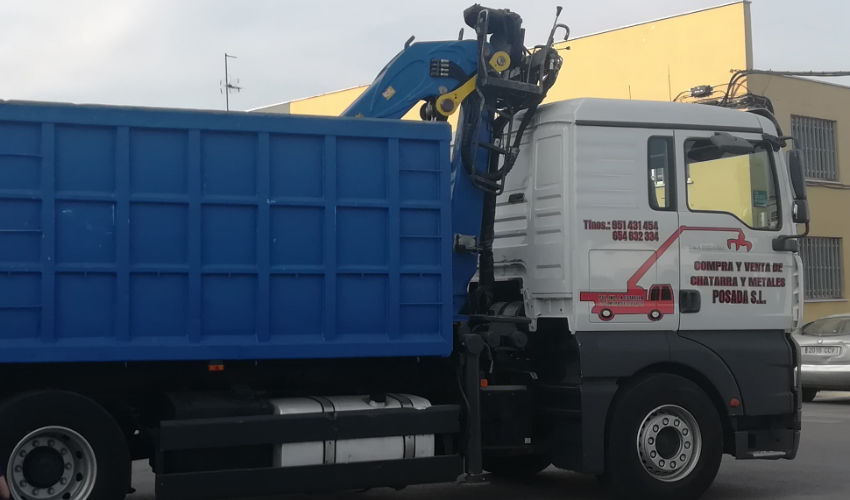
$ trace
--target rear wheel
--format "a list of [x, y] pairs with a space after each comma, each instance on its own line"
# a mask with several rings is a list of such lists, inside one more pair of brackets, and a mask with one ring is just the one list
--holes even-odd
[[485, 456], [483, 459], [483, 468], [496, 476], [512, 478], [516, 478], [529, 477], [535, 475], [548, 467], [551, 462], [549, 454], [533, 454], [531, 455], [499, 456]]
[[617, 497], [626, 499], [681, 500], [698, 498], [710, 485], [717, 473], [722, 453], [722, 429], [716, 409], [700, 387], [683, 377], [667, 374], [655, 374], [642, 379], [623, 388], [611, 411], [608, 433], [607, 461], [605, 479]]
[[94, 402], [82, 396], [70, 392], [46, 391], [18, 396], [0, 405], [0, 456], [7, 465], [5, 472], [13, 500], [112, 500], [124, 498], [129, 486], [130, 458], [125, 438], [118, 425], [106, 411]]
[[812, 388], [802, 388], [802, 398], [804, 402], [812, 402], [815, 398], [818, 392], [818, 389]]

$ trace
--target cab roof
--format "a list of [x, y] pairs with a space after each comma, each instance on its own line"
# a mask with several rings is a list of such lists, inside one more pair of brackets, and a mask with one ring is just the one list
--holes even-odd
[[774, 127], [768, 119], [753, 113], [703, 104], [590, 98], [581, 98], [550, 103], [540, 107], [536, 123], [559, 122], [574, 123], [578, 125], [590, 125], [645, 128], [676, 129], [706, 129], [776, 134]]

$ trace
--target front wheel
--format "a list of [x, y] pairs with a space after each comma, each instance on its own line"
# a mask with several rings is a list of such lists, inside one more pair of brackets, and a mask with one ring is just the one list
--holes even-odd
[[13, 500], [115, 500], [124, 498], [129, 486], [129, 453], [123, 433], [111, 416], [95, 402], [75, 393], [56, 391], [44, 391], [17, 396], [0, 405], [0, 456], [6, 465], [5, 475]]
[[722, 455], [722, 429], [717, 410], [701, 388], [685, 378], [668, 374], [657, 374], [646, 377], [624, 387], [612, 407], [609, 423], [606, 471], [606, 481], [618, 498], [629, 499], [677, 500], [696, 499], [704, 493], [716, 476]]

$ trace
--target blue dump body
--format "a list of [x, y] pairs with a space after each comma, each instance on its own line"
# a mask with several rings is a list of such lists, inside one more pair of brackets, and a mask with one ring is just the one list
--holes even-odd
[[452, 279], [449, 132], [448, 125], [379, 120], [0, 102], [0, 362], [262, 359], [448, 355], [452, 347]]

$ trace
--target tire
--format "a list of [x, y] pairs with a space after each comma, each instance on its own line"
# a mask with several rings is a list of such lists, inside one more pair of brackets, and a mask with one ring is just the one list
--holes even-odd
[[812, 402], [816, 397], [819, 389], [811, 388], [805, 388], [805, 386], [802, 390], [802, 398], [804, 402]]
[[655, 321], [661, 320], [663, 317], [663, 313], [656, 309], [649, 312], [647, 316], [650, 320]]
[[616, 498], [625, 499], [680, 500], [695, 499], [702, 495], [712, 483], [718, 471], [723, 449], [722, 425], [717, 410], [702, 389], [685, 378], [669, 374], [656, 374], [638, 380], [624, 387], [612, 406], [607, 438], [605, 483], [610, 487]]
[[606, 308], [602, 310], [601, 310], [599, 314], [599, 318], [604, 321], [609, 321], [613, 319], [615, 315], [614, 314], [610, 309]]
[[498, 477], [513, 478], [527, 478], [535, 475], [547, 468], [551, 462], [551, 457], [547, 454], [534, 454], [530, 455], [498, 456], [483, 457], [483, 469]]
[[[58, 391], [43, 391], [20, 395], [0, 404], [0, 456], [7, 465], [6, 476], [14, 500], [36, 498], [43, 500], [119, 500], [125, 498], [130, 482], [130, 457], [125, 437], [117, 423], [101, 406], [89, 399], [75, 393]], [[33, 489], [40, 490], [33, 495]]]

